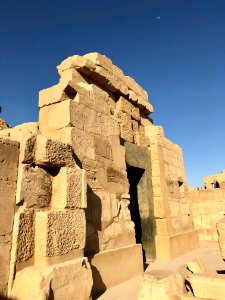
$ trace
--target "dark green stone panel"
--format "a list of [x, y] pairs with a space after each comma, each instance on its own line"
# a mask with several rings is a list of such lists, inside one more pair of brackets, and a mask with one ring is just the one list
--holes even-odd
[[126, 150], [126, 163], [130, 166], [138, 168], [145, 170], [139, 182], [137, 187], [138, 191], [138, 202], [140, 215], [141, 219], [142, 235], [142, 242], [143, 248], [145, 252], [146, 260], [154, 260], [156, 255], [155, 250], [155, 222], [153, 202], [152, 188], [151, 179], [151, 167], [150, 152], [146, 149], [130, 143], [125, 141], [124, 145]]

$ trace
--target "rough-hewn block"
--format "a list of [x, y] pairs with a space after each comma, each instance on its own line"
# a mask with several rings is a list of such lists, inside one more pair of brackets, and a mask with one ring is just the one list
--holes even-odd
[[71, 146], [69, 144], [65, 144], [58, 141], [52, 140], [44, 136], [38, 135], [37, 138], [35, 156], [35, 164], [43, 166], [56, 167], [68, 165], [74, 163], [73, 155]]
[[132, 127], [131, 116], [125, 113], [121, 113], [121, 117], [120, 121], [121, 121], [120, 127], [121, 133], [121, 138], [125, 139], [126, 141], [133, 142], [133, 134]]
[[92, 273], [90, 266], [86, 258], [79, 258], [66, 262], [43, 268], [33, 267], [29, 267], [17, 272], [11, 295], [13, 298], [27, 300], [37, 300], [48, 299], [52, 297], [56, 300], [64, 299], [67, 300], [71, 299], [82, 300], [90, 298], [92, 285], [93, 284]]
[[15, 252], [15, 261], [20, 262], [25, 261], [32, 257], [34, 254], [34, 239], [35, 231], [34, 227], [35, 217], [34, 210], [27, 210], [23, 212], [19, 212], [15, 214], [14, 222], [13, 239], [13, 247], [12, 252]]
[[63, 255], [68, 253], [76, 249], [83, 249], [85, 244], [86, 225], [85, 224], [85, 214], [84, 210], [80, 209], [76, 209], [74, 210], [66, 210], [38, 212], [36, 213], [35, 228], [35, 260], [38, 260], [38, 258], [49, 257], [53, 257], [59, 255]]
[[16, 202], [19, 203], [22, 201], [26, 203], [26, 207], [30, 208], [35, 207], [41, 208], [46, 207], [50, 204], [52, 187], [51, 186], [51, 176], [43, 169], [37, 166], [34, 167], [30, 165], [22, 165], [21, 173], [19, 177], [17, 188]]
[[120, 96], [118, 101], [116, 103], [116, 109], [120, 111], [124, 112], [128, 114], [131, 114], [132, 104], [126, 99], [122, 96]]
[[62, 167], [57, 175], [53, 179], [52, 183], [53, 187], [52, 194], [52, 208], [56, 209], [71, 208], [87, 208], [87, 186], [86, 173], [84, 169], [80, 169], [73, 167], [74, 168], [66, 167]]

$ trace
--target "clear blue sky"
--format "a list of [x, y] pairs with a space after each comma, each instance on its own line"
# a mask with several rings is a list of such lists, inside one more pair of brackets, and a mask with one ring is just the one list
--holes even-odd
[[82, 55], [86, 53], [97, 51], [111, 58], [114, 63], [124, 70], [125, 74], [134, 77], [148, 92], [155, 111], [152, 117], [155, 123], [163, 125], [166, 136], [183, 148], [188, 183], [194, 186], [203, 185], [203, 176], [218, 172], [225, 167], [225, 0], [153, 0], [134, 1], [130, 0], [98, 1], [84, 1], [8, 0], [1, 0], [0, 18], [0, 103], [3, 108], [2, 116], [9, 124], [14, 125], [30, 121], [37, 121], [38, 111], [38, 91], [57, 83], [58, 75], [55, 67], [66, 57], [76, 54]]

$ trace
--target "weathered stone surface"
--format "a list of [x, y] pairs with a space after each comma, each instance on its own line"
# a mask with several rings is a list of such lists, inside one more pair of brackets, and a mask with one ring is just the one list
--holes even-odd
[[11, 247], [13, 224], [14, 220], [15, 206], [16, 184], [18, 167], [19, 153], [19, 143], [4, 139], [0, 139], [0, 293], [6, 294], [8, 282], [9, 268]]
[[32, 299], [35, 300], [52, 299], [59, 300], [63, 299], [68, 300], [75, 298], [78, 300], [88, 300], [90, 297], [93, 281], [90, 266], [86, 258], [78, 259], [44, 268], [30, 267], [17, 272], [11, 295], [11, 296], [19, 299], [28, 300]]
[[85, 215], [83, 210], [79, 209], [69, 210], [37, 212], [36, 214], [35, 229], [35, 260], [38, 260], [38, 258], [49, 257], [66, 254], [75, 249], [84, 249], [86, 228], [85, 223]]
[[195, 297], [210, 299], [222, 300], [224, 299], [225, 291], [225, 280], [224, 276], [220, 275], [218, 276], [214, 276], [197, 274], [192, 274], [188, 279], [191, 285]]
[[34, 226], [35, 218], [34, 210], [27, 210], [23, 212], [17, 212], [15, 215], [14, 221], [13, 240], [14, 241], [13, 245], [14, 249], [11, 251], [15, 251], [15, 262], [20, 262], [25, 261], [32, 257], [34, 254], [34, 240], [35, 230]]
[[203, 273], [207, 271], [206, 270], [204, 266], [200, 260], [199, 257], [197, 257], [187, 262], [187, 266], [188, 270], [189, 270], [193, 273], [195, 274], [199, 273]]
[[116, 109], [125, 113], [130, 114], [131, 114], [132, 105], [131, 104], [128, 100], [121, 96], [120, 96], [119, 100], [116, 103]]
[[26, 207], [30, 208], [32, 207], [41, 208], [46, 207], [50, 204], [52, 188], [51, 177], [47, 172], [47, 171], [37, 166], [25, 165], [21, 166], [22, 170], [20, 176], [17, 189], [16, 201], [17, 203], [24, 202], [26, 203]]
[[10, 126], [5, 122], [6, 121], [1, 118], [0, 119], [0, 130], [8, 129]]
[[225, 218], [222, 218], [217, 224], [218, 235], [220, 248], [221, 254], [224, 260], [225, 258]]
[[132, 127], [131, 116], [125, 113], [121, 113], [120, 116], [121, 116], [120, 121], [120, 136], [124, 139], [129, 142], [133, 142], [133, 134]]
[[38, 135], [37, 138], [35, 156], [35, 163], [38, 165], [42, 166], [57, 167], [74, 164], [73, 153], [70, 145], [49, 139], [48, 138], [44, 136]]
[[173, 300], [172, 296], [182, 294], [184, 290], [184, 283], [181, 274], [173, 272], [174, 271], [154, 270], [156, 271], [146, 272], [142, 277], [142, 281], [139, 294], [138, 296], [138, 300], [150, 300], [148, 299], [155, 300], [162, 299], [169, 300]]
[[87, 186], [86, 173], [84, 169], [80, 169], [73, 167], [74, 168], [66, 167], [61, 167], [57, 175], [55, 175], [52, 181], [53, 187], [52, 203], [51, 207], [54, 209], [73, 208], [87, 208]]
[[70, 99], [74, 99], [77, 93], [73, 86], [71, 86], [70, 82], [62, 82], [58, 84], [46, 89], [40, 91], [39, 94], [39, 108], [41, 108], [44, 106], [50, 105], [51, 104], [56, 103]]

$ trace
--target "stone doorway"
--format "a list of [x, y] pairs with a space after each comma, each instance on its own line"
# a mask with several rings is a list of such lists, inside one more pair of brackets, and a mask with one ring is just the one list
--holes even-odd
[[129, 208], [131, 213], [131, 218], [135, 225], [136, 243], [141, 243], [143, 248], [143, 252], [144, 260], [146, 261], [155, 260], [155, 222], [153, 202], [151, 179], [151, 167], [150, 154], [148, 150], [146, 149], [127, 142], [125, 142], [126, 156], [127, 170], [127, 174], [130, 186], [130, 193], [131, 199]]
[[[141, 244], [142, 244], [142, 228], [140, 212], [138, 200], [138, 189], [140, 189], [139, 183], [140, 185], [141, 183], [141, 179], [145, 170], [143, 169], [127, 165], [127, 174], [130, 186], [129, 191], [130, 197], [130, 202], [129, 207], [131, 216], [131, 220], [134, 222], [135, 226], [135, 231], [136, 243]], [[146, 262], [145, 251], [143, 247], [143, 256], [144, 262]]]

